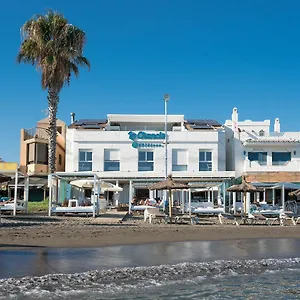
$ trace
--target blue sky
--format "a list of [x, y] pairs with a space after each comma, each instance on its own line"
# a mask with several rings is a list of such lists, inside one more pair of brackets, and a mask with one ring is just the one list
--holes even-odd
[[49, 8], [62, 12], [71, 23], [82, 28], [86, 33], [88, 39], [85, 54], [90, 60], [92, 67], [90, 71], [82, 70], [79, 79], [73, 79], [70, 87], [65, 88], [61, 94], [58, 117], [69, 123], [70, 112], [74, 111], [77, 118], [103, 118], [109, 113], [122, 113], [159, 114], [164, 112], [162, 97], [163, 93], [170, 93], [169, 112], [173, 114], [183, 114], [188, 118], [211, 118], [223, 123], [230, 117], [233, 106], [238, 107], [240, 119], [262, 120], [280, 118], [282, 131], [300, 131], [300, 125], [300, 1], [294, 0], [250, 0], [212, 0], [208, 1], [192, 0], [77, 0], [69, 1], [53, 0], [49, 1], [37, 0], [11, 0], [1, 3], [0, 33], [2, 39], [1, 48], [0, 99], [1, 107], [0, 156], [7, 161], [19, 161], [19, 145], [20, 129], [34, 127], [36, 122], [44, 117], [43, 111], [47, 106], [46, 92], [42, 91], [40, 84], [40, 75], [31, 65], [17, 65], [15, 60], [20, 44], [20, 26], [35, 13], [44, 13]]

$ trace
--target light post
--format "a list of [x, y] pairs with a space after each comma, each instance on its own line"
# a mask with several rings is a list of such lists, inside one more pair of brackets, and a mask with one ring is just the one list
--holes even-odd
[[[168, 143], [167, 126], [167, 104], [170, 99], [170, 95], [169, 94], [165, 94], [163, 98], [165, 105], [165, 142], [164, 140], [165, 144], [165, 180], [167, 180], [168, 172], [168, 146], [167, 148]], [[166, 204], [167, 200], [168, 202], [168, 193], [166, 189], [164, 197], [166, 202], [164, 203]], [[166, 205], [165, 204], [164, 207], [164, 212], [166, 207]]]
[[167, 150], [168, 150], [167, 146], [168, 142], [167, 127], [167, 104], [170, 99], [170, 95], [169, 94], [165, 94], [163, 98], [165, 105], [165, 179], [167, 179], [168, 173], [168, 154]]

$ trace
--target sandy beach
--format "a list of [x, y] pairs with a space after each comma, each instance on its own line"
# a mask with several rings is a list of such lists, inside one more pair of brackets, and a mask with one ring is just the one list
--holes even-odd
[[141, 219], [130, 219], [125, 222], [120, 223], [118, 218], [66, 218], [38, 218], [16, 219], [10, 218], [2, 219], [2, 223], [0, 227], [0, 249], [12, 248], [41, 247], [94, 247], [162, 242], [197, 241], [206, 240], [220, 240], [262, 238], [300, 238], [300, 226], [244, 226], [224, 225], [226, 226], [215, 225], [213, 220], [208, 223], [193, 226], [187, 225], [146, 224]]

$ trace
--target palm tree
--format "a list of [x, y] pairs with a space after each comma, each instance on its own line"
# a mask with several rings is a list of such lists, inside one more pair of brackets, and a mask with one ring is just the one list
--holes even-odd
[[23, 25], [21, 29], [22, 37], [22, 43], [17, 58], [18, 63], [29, 63], [35, 66], [41, 73], [41, 80], [42, 88], [48, 92], [48, 96], [49, 128], [48, 127], [49, 141], [49, 149], [48, 154], [49, 172], [54, 173], [56, 169], [55, 160], [56, 162], [56, 144], [57, 126], [56, 128], [57, 112], [60, 92], [65, 85], [69, 85], [72, 73], [78, 78], [80, 66], [90, 68], [90, 64], [86, 57], [83, 56], [83, 49], [86, 39], [85, 32], [73, 25], [68, 23], [68, 21], [62, 14], [49, 10], [46, 15], [35, 15]]

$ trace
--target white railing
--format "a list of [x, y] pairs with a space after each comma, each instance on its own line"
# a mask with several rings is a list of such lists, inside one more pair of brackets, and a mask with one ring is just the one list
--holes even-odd
[[251, 171], [251, 172], [258, 171], [300, 171], [300, 161], [292, 161], [288, 162], [283, 165], [272, 165], [268, 164], [266, 165], [262, 165], [255, 161], [251, 161], [247, 160], [249, 161], [244, 161], [244, 172]]

